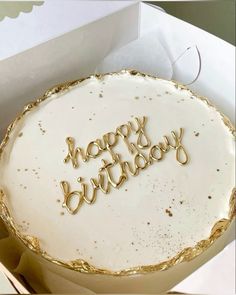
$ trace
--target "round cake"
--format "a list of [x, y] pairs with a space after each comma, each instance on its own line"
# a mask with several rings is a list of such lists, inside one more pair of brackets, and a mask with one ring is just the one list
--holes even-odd
[[[183, 86], [174, 82], [156, 78], [133, 71], [122, 72], [90, 77], [57, 86], [46, 92], [44, 96], [26, 106], [23, 111], [9, 127], [0, 147], [0, 215], [17, 240], [22, 242], [29, 251], [32, 259], [40, 261], [41, 272], [48, 268], [53, 269], [67, 280], [96, 292], [132, 292], [138, 287], [142, 292], [165, 291], [177, 280], [173, 267], [179, 273], [192, 259], [206, 251], [230, 225], [235, 213], [234, 193], [235, 131], [230, 121], [205, 99], [197, 96]], [[165, 271], [170, 273], [167, 284], [153, 284]]]

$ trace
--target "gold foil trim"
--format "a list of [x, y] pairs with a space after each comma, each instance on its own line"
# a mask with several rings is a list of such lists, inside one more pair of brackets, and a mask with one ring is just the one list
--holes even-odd
[[[100, 274], [118, 276], [123, 276], [141, 274], [157, 271], [161, 271], [166, 270], [182, 262], [187, 262], [193, 259], [205, 251], [226, 231], [236, 214], [236, 188], [233, 188], [229, 204], [228, 218], [222, 219], [216, 222], [212, 228], [210, 235], [207, 239], [199, 241], [195, 246], [186, 248], [170, 259], [157, 264], [133, 267], [118, 271], [114, 271], [105, 269], [98, 268], [81, 259], [67, 262], [54, 258], [41, 249], [39, 240], [35, 237], [21, 234], [4, 201], [6, 196], [3, 190], [0, 190], [0, 216], [11, 231], [23, 244], [33, 252], [39, 255], [48, 261], [68, 269], [88, 274]], [[4, 138], [0, 145], [0, 160], [4, 149], [5, 148], [16, 125], [28, 112], [37, 107], [40, 103], [49, 98], [54, 94], [61, 93], [68, 91], [71, 87], [91, 78], [101, 79], [106, 76], [118, 75], [126, 73], [131, 75], [135, 75], [143, 77], [149, 77], [158, 80], [164, 80], [133, 70], [123, 70], [118, 73], [109, 73], [101, 75], [93, 75], [89, 77], [58, 85], [50, 89], [41, 97], [25, 106], [22, 112], [8, 127]], [[174, 86], [179, 89], [188, 91], [192, 96], [197, 98], [206, 103], [210, 107], [214, 108], [221, 116], [223, 122], [235, 138], [235, 128], [228, 118], [222, 113], [205, 97], [196, 95], [185, 86], [180, 84], [175, 81], [171, 80]]]

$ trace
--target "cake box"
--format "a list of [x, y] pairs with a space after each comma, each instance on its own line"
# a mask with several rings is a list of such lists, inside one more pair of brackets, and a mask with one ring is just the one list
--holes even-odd
[[[71, 80], [93, 74], [100, 69], [110, 71], [112, 57], [110, 53], [119, 52], [119, 48], [139, 38], [139, 46], [143, 46], [142, 42], [150, 42], [150, 36], [157, 39], [156, 49], [165, 53], [165, 58], [157, 61], [157, 75], [161, 75], [164, 78], [172, 78], [188, 85], [189, 88], [202, 95], [209, 97], [217, 107], [233, 120], [234, 116], [234, 82], [235, 78], [234, 67], [234, 47], [219, 39], [199, 29], [181, 21], [145, 4], [134, 4], [97, 21], [53, 39], [26, 51], [0, 61], [0, 68], [1, 76], [0, 87], [2, 95], [0, 102], [1, 134], [2, 136], [6, 127], [22, 106], [34, 98], [39, 96], [49, 87], [64, 81]], [[36, 280], [27, 263], [27, 251], [22, 250], [21, 246], [11, 249], [7, 247], [11, 241], [7, 237], [7, 233], [3, 230], [1, 234], [2, 246], [1, 260], [10, 270], [24, 275], [28, 284], [38, 292], [50, 291], [54, 293], [71, 290], [79, 290], [70, 282], [65, 279], [64, 290], [58, 289], [57, 281], [60, 274], [51, 272], [49, 265], [48, 272], [48, 282], [44, 283]], [[232, 230], [218, 245], [214, 245], [212, 252], [205, 254], [198, 258], [196, 265], [192, 266], [184, 273], [180, 273], [175, 280], [176, 284], [200, 265], [221, 250], [233, 237]], [[100, 34], [104, 42], [96, 43], [94, 36]], [[78, 40], [84, 40], [84, 36], [90, 36], [82, 47]], [[127, 59], [124, 63], [124, 68], [131, 63], [127, 54]], [[172, 281], [172, 285], [167, 286], [161, 291], [166, 291], [174, 286]], [[43, 59], [48, 61], [42, 66]], [[15, 87], [10, 86], [15, 80]], [[109, 31], [104, 34], [105, 27]], [[16, 78], [15, 72], [20, 73]], [[144, 64], [137, 64], [138, 68]], [[60, 65], [63, 58], [63, 67]], [[108, 29], [110, 23], [112, 30]], [[110, 60], [104, 57], [110, 56]], [[25, 63], [28, 59], [31, 63]], [[158, 69], [162, 69], [161, 74]], [[115, 293], [116, 289], [111, 291]], [[148, 34], [149, 38], [145, 38]]]

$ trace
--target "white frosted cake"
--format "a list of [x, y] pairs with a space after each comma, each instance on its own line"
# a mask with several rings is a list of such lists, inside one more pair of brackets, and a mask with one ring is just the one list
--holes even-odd
[[178, 278], [177, 272], [181, 273], [191, 262], [179, 263], [190, 260], [203, 253], [228, 227], [234, 216], [234, 177], [235, 147], [234, 128], [226, 117], [216, 110], [206, 99], [198, 97], [186, 88], [173, 82], [155, 78], [132, 71], [90, 77], [55, 87], [35, 102], [27, 105], [22, 113], [9, 128], [0, 148], [0, 214], [14, 236], [30, 249], [31, 260], [40, 261], [41, 270], [46, 278], [46, 269], [54, 270], [67, 280], [96, 292], [158, 292], [167, 290]]

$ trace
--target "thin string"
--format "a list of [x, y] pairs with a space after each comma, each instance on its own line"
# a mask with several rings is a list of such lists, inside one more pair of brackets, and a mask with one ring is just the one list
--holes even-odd
[[[200, 75], [202, 67], [202, 61], [200, 52], [197, 46], [195, 45], [196, 46], [189, 47], [182, 53], [178, 56], [176, 60], [172, 63], [172, 66], [173, 68], [178, 61], [179, 60], [185, 55], [187, 51], [193, 48], [195, 48], [197, 52], [198, 57], [199, 65], [198, 71], [196, 77], [190, 82], [186, 84], [183, 85], [187, 86], [193, 84], [195, 82], [196, 82]], [[173, 79], [173, 76], [172, 77]]]

